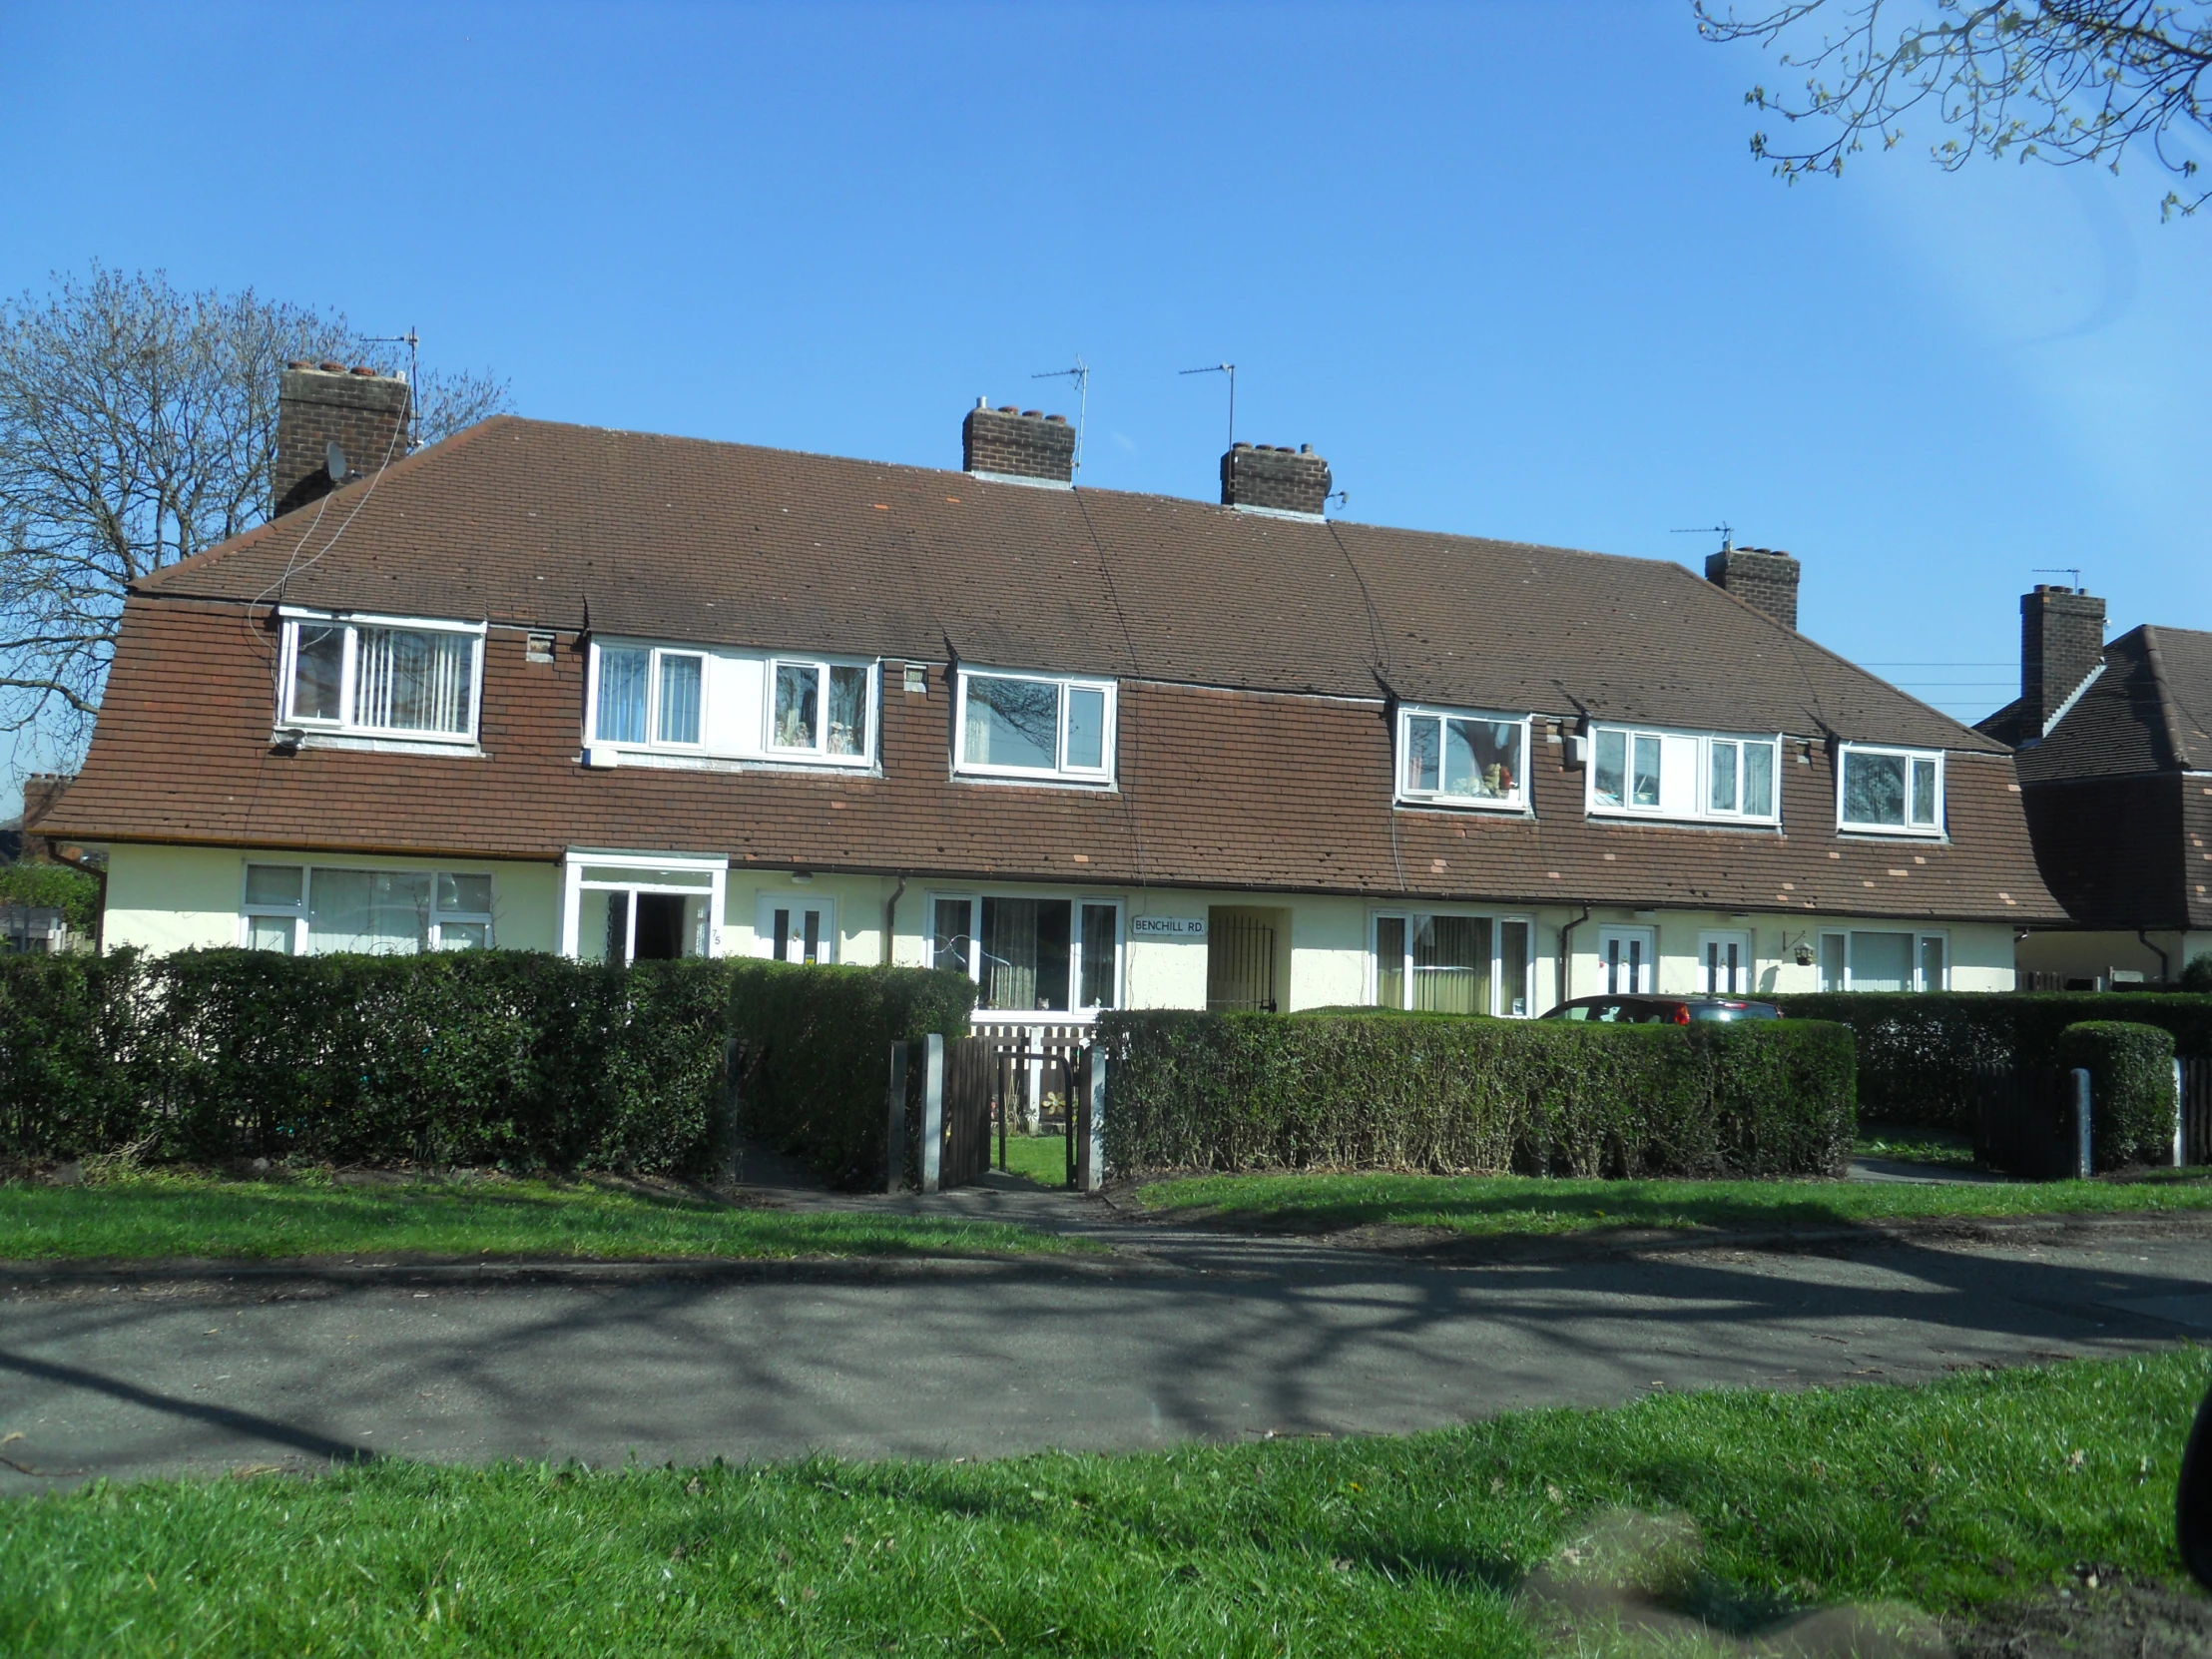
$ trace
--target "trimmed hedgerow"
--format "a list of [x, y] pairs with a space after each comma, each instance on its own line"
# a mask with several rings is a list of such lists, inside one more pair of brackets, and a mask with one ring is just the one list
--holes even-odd
[[143, 959], [127, 949], [102, 957], [32, 953], [0, 957], [0, 1157], [74, 1157], [127, 1144], [142, 1136], [146, 1119], [138, 1086], [140, 987], [147, 975]]
[[2144, 1163], [2166, 1164], [2171, 1159], [2177, 1107], [2173, 1066], [2176, 1045], [2172, 1033], [2153, 1025], [2103, 1020], [2074, 1023], [2059, 1034], [2055, 1056], [2060, 1067], [2087, 1069], [2091, 1076], [2092, 1161], [2098, 1171]]
[[1839, 1172], [1849, 1155], [1855, 1123], [1852, 1036], [1838, 1025], [1795, 1021], [1678, 1026], [1598, 1026], [1440, 1016], [1293, 1015], [1151, 1012], [1102, 1015], [1099, 1034], [1112, 1053], [1104, 1127], [1108, 1166], [1118, 1174], [1177, 1169], [1234, 1171], [1331, 1167], [1442, 1173], [1503, 1170], [1581, 1176], [1825, 1174]]
[[1772, 997], [1790, 1017], [1832, 1020], [1850, 1025], [1857, 1038], [1860, 1111], [1870, 1120], [1962, 1129], [1971, 1127], [1977, 1068], [2055, 1065], [2061, 1032], [2078, 1022], [2110, 1020], [2156, 1026], [2171, 1034], [2178, 1054], [2212, 1056], [2212, 996], [2172, 993], [1897, 993], [1847, 992], [1791, 994]]
[[[968, 977], [955, 971], [871, 966], [804, 965], [748, 960], [731, 964], [729, 1024], [740, 1055], [739, 1117], [745, 1131], [806, 1159], [835, 1183], [873, 1184], [883, 1179], [890, 1044], [905, 1041], [916, 1048], [928, 1034], [964, 1034], [978, 989]], [[919, 1066], [908, 1064], [910, 1090]]]

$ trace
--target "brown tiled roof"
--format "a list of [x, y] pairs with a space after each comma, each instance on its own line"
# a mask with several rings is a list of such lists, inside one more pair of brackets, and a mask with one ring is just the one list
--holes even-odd
[[272, 753], [268, 610], [168, 598], [131, 601], [91, 757], [61, 810], [72, 832], [95, 838], [549, 858], [570, 844], [701, 850], [771, 867], [902, 871], [919, 876], [1272, 888], [1525, 903], [1586, 900], [1759, 910], [2037, 921], [2059, 915], [2035, 875], [2007, 757], [1957, 756], [1948, 776], [1949, 844], [1836, 837], [1828, 752], [1784, 764], [1785, 834], [1587, 823], [1579, 773], [1562, 767], [1563, 747], [1535, 745], [1533, 820], [1391, 809], [1389, 736], [1382, 703], [1126, 681], [1120, 710], [1119, 790], [1110, 793], [988, 784], [950, 779], [944, 662], [933, 664], [930, 696], [909, 696], [886, 674], [881, 776], [580, 768], [583, 655], [568, 632], [550, 664], [529, 664], [519, 633], [496, 626], [487, 639], [480, 761], [311, 749], [289, 756]]
[[142, 583], [143, 593], [265, 600], [564, 627], [661, 638], [1078, 671], [1227, 688], [1403, 698], [1508, 712], [1587, 713], [1702, 729], [1784, 732], [1993, 752], [2002, 749], [1671, 563], [1347, 523], [1292, 522], [1171, 497], [1000, 484], [953, 472], [500, 417]]

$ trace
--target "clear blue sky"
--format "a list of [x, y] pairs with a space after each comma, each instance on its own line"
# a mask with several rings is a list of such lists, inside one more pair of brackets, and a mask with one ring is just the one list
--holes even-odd
[[1240, 437], [1314, 445], [1332, 461], [1352, 517], [1680, 560], [1699, 568], [1713, 538], [1668, 532], [1718, 523], [1805, 559], [1804, 631], [1970, 719], [2004, 701], [2017, 658], [2017, 596], [2043, 566], [2080, 566], [2121, 629], [2143, 620], [2212, 628], [2206, 318], [2212, 216], [2160, 226], [2161, 178], [1985, 163], [1945, 177], [1915, 140], [1829, 181], [1785, 188], [1748, 156], [1744, 88], [1778, 73], [1751, 50], [1701, 44], [1685, 3], [1306, 6], [55, 7], [0, 3], [0, 291], [34, 290], [93, 260], [344, 309], [366, 331], [420, 327], [428, 362], [497, 369], [529, 415], [953, 467], [973, 397], [1073, 411], [1067, 383], [1028, 379], [1081, 355], [1093, 368], [1086, 483], [1209, 497], [1224, 436], [1224, 387], [1177, 369], [1235, 359]]

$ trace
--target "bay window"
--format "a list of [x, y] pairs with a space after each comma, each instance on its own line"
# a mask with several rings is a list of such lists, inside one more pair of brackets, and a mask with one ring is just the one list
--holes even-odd
[[1646, 817], [1667, 820], [1771, 825], [1779, 822], [1780, 737], [1719, 735], [1637, 730], [1626, 726], [1597, 725], [1588, 736], [1586, 810], [1593, 816]]
[[1119, 1006], [1121, 906], [1115, 901], [1043, 897], [940, 895], [929, 898], [929, 965], [960, 970], [979, 983], [978, 1011], [1078, 1013]]
[[1523, 918], [1444, 913], [1379, 913], [1371, 919], [1371, 974], [1374, 1005], [1409, 1011], [1523, 1017], [1530, 1013], [1531, 923]]
[[480, 689], [482, 625], [340, 616], [285, 610], [282, 615], [280, 724], [305, 731], [372, 738], [469, 743], [475, 735]]
[[1107, 782], [1112, 775], [1115, 740], [1115, 688], [1111, 683], [1067, 678], [1012, 675], [962, 670], [959, 674], [955, 769], [969, 774]]
[[1431, 709], [1408, 708], [1400, 710], [1398, 726], [1399, 800], [1417, 804], [1509, 808], [1525, 807], [1525, 776], [1529, 718], [1453, 714]]
[[485, 873], [421, 870], [384, 870], [344, 866], [248, 863], [240, 942], [248, 947], [289, 954], [367, 953], [386, 954], [490, 947], [493, 942], [492, 877]]
[[1942, 753], [1846, 745], [1842, 748], [1838, 828], [1881, 832], [1926, 835], [1940, 834], [1942, 820]]

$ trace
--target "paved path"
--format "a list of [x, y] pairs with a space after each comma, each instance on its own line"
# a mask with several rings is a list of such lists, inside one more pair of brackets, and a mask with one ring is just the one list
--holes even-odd
[[1324, 1243], [1239, 1238], [1117, 1222], [1093, 1202], [1006, 1188], [926, 1202], [980, 1214], [1052, 1219], [1139, 1245], [1109, 1265], [958, 1263], [738, 1268], [689, 1276], [639, 1269], [550, 1281], [462, 1270], [381, 1275], [239, 1275], [226, 1279], [0, 1280], [0, 1457], [1, 1490], [248, 1463], [302, 1467], [368, 1452], [463, 1460], [510, 1456], [651, 1461], [781, 1457], [820, 1447], [846, 1454], [982, 1455], [1045, 1447], [1151, 1447], [1185, 1439], [1414, 1430], [1537, 1403], [1615, 1403], [1656, 1387], [1922, 1380], [1963, 1367], [2139, 1350], [2212, 1333], [2212, 1226], [2197, 1218], [1950, 1237], [1833, 1239], [1816, 1250], [1711, 1246], [1606, 1254], [1570, 1246], [1518, 1259], [1431, 1264]]

